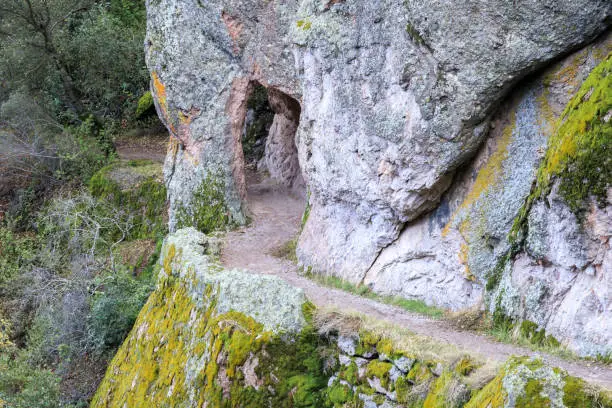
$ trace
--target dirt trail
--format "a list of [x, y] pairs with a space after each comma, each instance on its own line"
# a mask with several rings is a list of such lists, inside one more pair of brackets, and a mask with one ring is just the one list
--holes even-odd
[[166, 155], [168, 137], [167, 133], [159, 132], [160, 133], [129, 136], [124, 136], [115, 141], [115, 149], [120, 159], [125, 160], [148, 160], [163, 163]]
[[[270, 184], [250, 184], [248, 191], [249, 206], [252, 213], [253, 221], [251, 225], [228, 233], [225, 241], [221, 259], [225, 266], [246, 269], [257, 273], [276, 275], [293, 285], [303, 289], [308, 298], [319, 307], [335, 307], [347, 311], [353, 310], [368, 316], [400, 326], [418, 334], [428, 336], [440, 341], [449, 343], [471, 354], [478, 354], [489, 360], [502, 362], [514, 355], [537, 355], [550, 364], [564, 369], [573, 375], [612, 390], [612, 368], [601, 364], [577, 361], [569, 361], [546, 354], [534, 352], [528, 349], [498, 342], [491, 338], [471, 332], [458, 331], [443, 321], [438, 321], [391, 306], [367, 299], [343, 291], [325, 287], [299, 275], [296, 265], [289, 261], [275, 257], [270, 253], [297, 235], [304, 206], [305, 200], [287, 191]], [[250, 181], [257, 181], [251, 174]]]

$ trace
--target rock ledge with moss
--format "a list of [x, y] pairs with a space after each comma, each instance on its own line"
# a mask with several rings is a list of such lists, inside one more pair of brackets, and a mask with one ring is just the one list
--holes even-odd
[[223, 269], [218, 262], [219, 240], [186, 227], [167, 237], [163, 246], [157, 287], [142, 310], [132, 331], [114, 358], [92, 402], [92, 407], [266, 407], [398, 407], [413, 406], [436, 407], [592, 407], [610, 403], [606, 396], [561, 371], [545, 366], [538, 360], [519, 358], [509, 360], [491, 381], [482, 370], [483, 362], [466, 355], [436, 357], [397, 343], [383, 331], [368, 327], [349, 316], [333, 316], [337, 323], [332, 329], [323, 330], [319, 319], [313, 317], [319, 313], [299, 289], [290, 286], [278, 278], [251, 274], [245, 271]]

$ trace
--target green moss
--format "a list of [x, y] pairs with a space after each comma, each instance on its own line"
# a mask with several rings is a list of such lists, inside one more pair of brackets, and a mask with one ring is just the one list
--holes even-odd
[[296, 26], [301, 29], [306, 31], [311, 29], [312, 25], [311, 21], [307, 20], [307, 19], [305, 20], [301, 19], [296, 22]]
[[578, 92], [567, 105], [561, 117], [561, 123], [549, 142], [547, 152], [538, 174], [538, 189], [542, 192], [547, 192], [554, 178], [561, 179], [560, 192], [572, 210], [577, 211], [584, 210], [589, 197], [594, 195], [604, 206], [609, 184], [612, 179], [612, 121], [603, 119], [612, 109], [612, 55], [609, 54], [589, 75]]
[[423, 407], [426, 408], [450, 408], [458, 406], [464, 401], [457, 401], [453, 400], [454, 396], [450, 395], [450, 389], [454, 380], [453, 372], [445, 371], [442, 375], [435, 380], [424, 402]]
[[395, 384], [395, 390], [397, 399], [400, 404], [406, 404], [411, 401], [410, 394], [411, 387], [411, 383], [404, 377], [399, 377]]
[[355, 396], [352, 390], [352, 388], [346, 385], [343, 385], [336, 381], [327, 391], [327, 396], [328, 400], [332, 403], [334, 407], [342, 407], [346, 403], [353, 400]]
[[510, 252], [503, 256], [498, 260], [496, 265], [489, 275], [487, 279], [486, 286], [486, 290], [490, 292], [496, 289], [499, 285], [503, 276], [506, 266], [510, 261], [512, 256]]
[[312, 324], [314, 315], [316, 311], [316, 307], [312, 302], [308, 301], [307, 301], [303, 303], [302, 308], [302, 312], [305, 319], [308, 324]]
[[465, 408], [504, 408], [507, 394], [503, 387], [503, 375], [498, 375], [483, 388], [475, 394], [465, 406]]
[[549, 398], [542, 394], [543, 387], [542, 383], [538, 380], [530, 379], [525, 386], [524, 390], [524, 394], [518, 397], [516, 401], [516, 408], [546, 408], [551, 406], [551, 402]]
[[407, 380], [408, 380], [415, 384], [421, 384], [430, 381], [434, 377], [432, 372], [426, 364], [422, 362], [416, 362], [406, 376]]
[[537, 179], [531, 192], [515, 219], [509, 235], [511, 244], [515, 247], [520, 247], [526, 234], [528, 216], [533, 204], [548, 194], [555, 180], [560, 180], [559, 192], [571, 208], [581, 218], [588, 209], [588, 199], [592, 195], [601, 205], [605, 204], [607, 189], [612, 178], [612, 121], [604, 119], [612, 108], [612, 57], [609, 55], [594, 69], [583, 83], [577, 93], [566, 106], [558, 123], [553, 126], [553, 133], [549, 140], [545, 157], [538, 170]]
[[593, 396], [586, 393], [585, 390], [585, 382], [579, 378], [573, 377], [568, 377], [565, 381], [563, 401], [564, 405], [569, 408], [588, 407], [594, 406], [594, 400]]
[[207, 233], [226, 228], [231, 222], [230, 212], [225, 200], [225, 186], [221, 176], [210, 172], [194, 192], [189, 206], [180, 206], [177, 211], [177, 228], [181, 228], [191, 226], [202, 232]]
[[358, 368], [355, 362], [353, 361], [352, 361], [345, 370], [341, 371], [338, 377], [346, 381], [350, 384], [355, 385], [358, 383]]
[[135, 116], [137, 119], [141, 117], [146, 113], [150, 112], [154, 106], [153, 96], [149, 90], [142, 95], [138, 101], [137, 110], [136, 108]]
[[378, 378], [384, 388], [389, 388], [389, 372], [393, 365], [390, 363], [377, 360], [373, 360], [367, 365], [366, 372], [366, 377], [371, 378]]
[[[126, 214], [132, 227], [125, 238], [129, 240], [142, 239], [160, 239], [167, 231], [165, 215], [166, 211], [166, 188], [160, 176], [161, 165], [148, 161], [141, 161], [131, 161], [126, 164], [122, 162], [118, 162], [105, 167], [93, 175], [88, 184], [89, 190], [93, 197], [111, 203]], [[127, 180], [126, 185], [122, 187], [113, 177], [113, 172], [124, 172]]]
[[[207, 286], [205, 296], [196, 303], [187, 292], [186, 283], [177, 278], [165, 276], [141, 312], [132, 332], [115, 357], [92, 403], [92, 407], [108, 407], [137, 406], [139, 402], [145, 401], [152, 406], [199, 406], [206, 405], [219, 407], [240, 406], [268, 406], [289, 407], [328, 406], [326, 385], [329, 377], [323, 370], [323, 355], [319, 353], [322, 341], [312, 328], [308, 328], [292, 339], [265, 331], [262, 325], [250, 317], [234, 311], [216, 315], [218, 288]], [[246, 384], [246, 376], [242, 367], [249, 361], [256, 361], [255, 374], [261, 385], [257, 388]], [[172, 245], [165, 257], [180, 262]], [[164, 267], [172, 271], [173, 263], [169, 260]]]

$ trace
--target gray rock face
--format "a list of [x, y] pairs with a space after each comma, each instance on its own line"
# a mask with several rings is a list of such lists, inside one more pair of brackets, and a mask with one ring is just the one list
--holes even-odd
[[218, 240], [189, 227], [177, 231], [165, 237], [160, 260], [161, 265], [169, 264], [169, 268], [162, 268], [160, 275], [171, 274], [188, 283], [188, 292], [195, 302], [203, 302], [207, 285], [212, 285], [220, 294], [214, 310], [220, 314], [236, 311], [256, 319], [269, 331], [277, 332], [298, 333], [306, 324], [302, 308], [306, 300], [303, 291], [290, 285], [278, 277], [259, 275], [236, 269], [226, 270], [218, 262], [219, 249]]
[[581, 227], [565, 203], [553, 192], [545, 202], [539, 201], [532, 209], [529, 216], [529, 230], [526, 251], [519, 254], [508, 267], [500, 286], [493, 296], [508, 315], [518, 318], [533, 321], [581, 355], [595, 356], [608, 355], [612, 352], [612, 312], [610, 297], [612, 290], [612, 253], [609, 249], [608, 243], [612, 233], [612, 205], [602, 210], [594, 205], [588, 219]]
[[304, 185], [304, 181], [298, 159], [297, 147], [295, 143], [295, 136], [299, 124], [300, 110], [301, 109], [298, 102], [282, 93], [272, 89], [268, 94], [269, 102], [275, 114], [266, 142], [264, 157], [265, 166], [271, 177], [271, 178], [288, 187], [299, 187]]
[[[553, 125], [582, 82], [611, 44], [610, 40], [604, 38], [594, 45], [570, 56], [512, 94], [491, 121], [492, 127], [488, 139], [471, 164], [458, 175], [436, 210], [406, 225], [397, 240], [382, 250], [363, 281], [378, 292], [423, 300], [427, 303], [455, 310], [465, 309], [484, 303], [491, 313], [499, 303], [505, 313], [515, 319], [532, 321], [581, 355], [609, 354], [612, 332], [610, 267], [605, 261], [610, 257], [609, 242], [612, 206], [601, 209], [594, 205], [586, 223], [581, 223], [554, 191], [546, 202], [538, 201], [530, 209], [524, 250], [508, 263], [500, 264], [511, 247], [509, 235], [514, 222], [529, 195]], [[485, 285], [499, 267], [503, 282], [492, 292], [485, 296]]]
[[[243, 223], [248, 212], [241, 138], [248, 96], [255, 81], [265, 85], [278, 101], [265, 160], [271, 174], [287, 184], [300, 183], [300, 172], [310, 192], [311, 212], [297, 246], [300, 263], [316, 272], [333, 274], [354, 282], [366, 281], [377, 291], [402, 295], [453, 309], [473, 306], [483, 298], [483, 285], [499, 257], [508, 250], [507, 231], [529, 190], [548, 135], [539, 104], [544, 94], [556, 115], [567, 96], [593, 61], [583, 62], [575, 85], [544, 87], [544, 80], [525, 86], [496, 114], [504, 97], [529, 73], [587, 43], [608, 28], [612, 7], [606, 0], [517, 1], [417, 1], [385, 0], [364, 2], [314, 0], [261, 2], [253, 0], [149, 0], [146, 55], [156, 106], [173, 137], [165, 165], [170, 204], [170, 229], [175, 229], [177, 208], [193, 205], [193, 192], [211, 171], [222, 177], [233, 221]], [[299, 123], [288, 108], [300, 105]], [[481, 180], [476, 176], [483, 168], [488, 175]]]

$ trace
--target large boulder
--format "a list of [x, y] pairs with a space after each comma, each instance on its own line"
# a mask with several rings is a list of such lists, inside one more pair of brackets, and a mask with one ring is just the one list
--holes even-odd
[[[229, 222], [245, 223], [248, 210], [241, 139], [248, 97], [257, 81], [278, 96], [273, 136], [282, 136], [283, 143], [268, 152], [269, 162], [281, 178], [304, 178], [310, 193], [310, 214], [297, 245], [300, 264], [316, 273], [330, 273], [354, 282], [367, 282], [378, 291], [395, 293], [458, 310], [480, 303], [488, 276], [507, 252], [507, 232], [528, 194], [550, 132], [539, 123], [537, 101], [546, 91], [541, 82], [526, 84], [525, 77], [592, 41], [609, 27], [612, 5], [606, 0], [518, 1], [413, 1], [387, 0], [366, 2], [313, 0], [260, 2], [252, 0], [151, 0], [147, 2], [148, 18], [146, 53], [156, 107], [173, 137], [164, 168], [170, 203], [170, 229], [177, 228], [179, 215], [198, 207], [198, 193], [212, 175], [224, 191]], [[464, 205], [465, 195], [500, 174], [497, 165], [508, 156], [507, 172], [494, 181], [499, 188], [492, 202], [504, 205], [479, 205], [477, 194]], [[295, 139], [301, 176], [286, 154], [293, 151], [286, 143], [295, 123], [278, 112], [292, 111], [297, 102], [301, 109]], [[600, 56], [594, 55], [580, 67], [572, 92]], [[457, 220], [463, 219], [462, 226], [480, 224], [486, 233], [464, 236]], [[475, 209], [468, 222], [463, 215], [478, 207], [487, 213], [479, 216]], [[562, 109], [569, 96], [554, 96]], [[483, 167], [482, 180], [469, 180]]]

